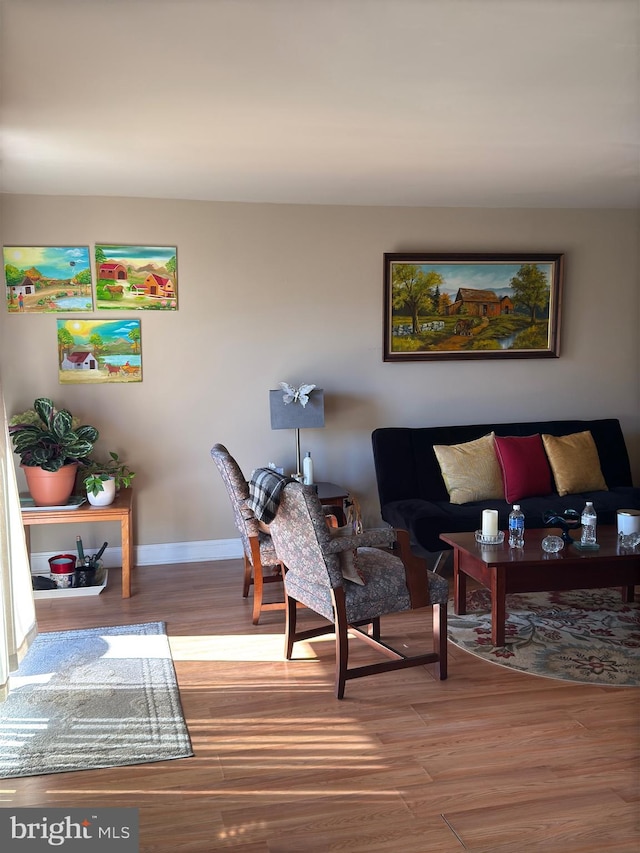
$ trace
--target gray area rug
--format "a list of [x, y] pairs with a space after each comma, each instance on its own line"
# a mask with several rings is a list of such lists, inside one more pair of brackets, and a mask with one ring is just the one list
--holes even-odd
[[172, 657], [163, 621], [132, 625], [46, 633], [37, 636], [17, 672], [11, 676], [11, 691], [5, 702], [0, 704], [0, 778], [6, 778], [149, 763], [192, 756], [191, 742], [182, 711]]

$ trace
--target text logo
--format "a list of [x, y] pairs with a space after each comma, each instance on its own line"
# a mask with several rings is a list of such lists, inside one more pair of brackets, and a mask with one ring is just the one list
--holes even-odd
[[44, 851], [60, 850], [71, 853], [85, 853], [89, 851], [99, 853], [139, 853], [139, 818], [138, 809], [128, 808], [89, 808], [85, 809], [39, 808], [0, 809], [0, 849], [26, 853], [40, 853]]

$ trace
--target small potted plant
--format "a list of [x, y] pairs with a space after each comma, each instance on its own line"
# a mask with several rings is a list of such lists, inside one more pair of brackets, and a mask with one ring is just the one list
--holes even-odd
[[53, 401], [48, 398], [36, 398], [33, 408], [11, 418], [9, 422], [9, 430], [15, 452], [19, 455], [29, 491], [37, 506], [53, 506], [65, 504], [73, 492], [78, 466], [88, 464], [90, 454], [99, 435], [98, 430], [91, 425], [80, 425], [67, 409], [56, 410]]
[[95, 506], [106, 506], [112, 503], [119, 489], [129, 487], [135, 475], [128, 465], [121, 461], [117, 453], [109, 451], [109, 460], [104, 462], [96, 461], [91, 461], [83, 473], [83, 481], [89, 502]]

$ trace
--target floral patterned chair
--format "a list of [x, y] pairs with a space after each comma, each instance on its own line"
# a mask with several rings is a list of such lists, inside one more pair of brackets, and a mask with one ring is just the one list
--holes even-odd
[[[336, 634], [336, 661], [335, 692], [337, 699], [343, 699], [346, 680], [400, 668], [436, 663], [440, 679], [447, 678], [447, 604], [449, 593], [447, 580], [428, 571], [425, 562], [411, 553], [407, 532], [390, 528], [370, 529], [357, 534], [335, 535], [327, 526], [318, 497], [311, 487], [292, 482], [284, 487], [278, 511], [269, 528], [277, 554], [288, 569], [284, 577], [286, 608], [285, 657], [291, 660], [294, 643], [329, 633]], [[408, 657], [382, 642], [380, 632], [380, 619], [382, 615], [431, 606], [433, 613], [433, 652]], [[348, 631], [350, 631], [392, 659], [348, 669]], [[297, 601], [324, 617], [332, 624], [300, 631], [296, 629]], [[342, 572], [348, 562], [339, 555], [354, 557], [360, 579], [348, 580]], [[371, 626], [370, 630], [362, 630], [363, 626]]]
[[253, 585], [253, 609], [252, 618], [253, 624], [258, 625], [262, 610], [284, 609], [285, 601], [263, 603], [264, 584], [282, 582], [283, 566], [276, 554], [275, 548], [267, 528], [257, 519], [252, 511], [247, 505], [249, 494], [248, 482], [238, 464], [224, 445], [216, 443], [211, 450], [211, 455], [220, 473], [227, 490], [234, 513], [235, 524], [241, 536], [244, 555], [244, 568], [243, 597], [248, 598], [250, 585]]

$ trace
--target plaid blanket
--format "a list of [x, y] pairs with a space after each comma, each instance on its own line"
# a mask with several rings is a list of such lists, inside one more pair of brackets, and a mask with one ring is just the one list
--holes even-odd
[[280, 474], [269, 468], [258, 468], [253, 471], [248, 484], [250, 495], [246, 502], [248, 507], [252, 510], [258, 520], [268, 524], [272, 521], [277, 512], [283, 487], [290, 482], [295, 482], [292, 478]]

